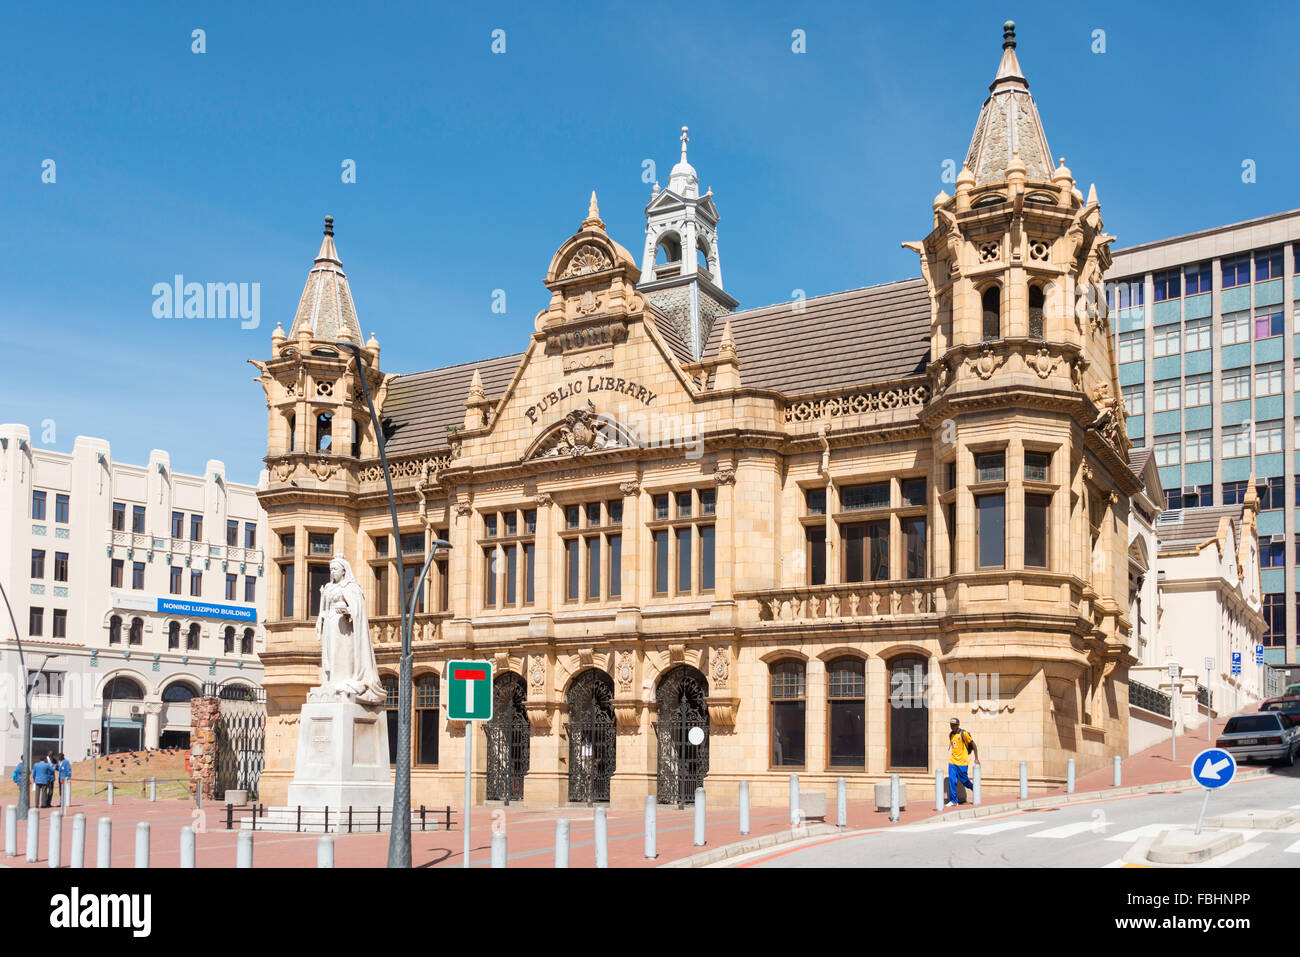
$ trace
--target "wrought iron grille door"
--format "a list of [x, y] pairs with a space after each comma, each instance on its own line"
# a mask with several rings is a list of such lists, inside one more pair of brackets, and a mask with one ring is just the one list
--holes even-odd
[[[655, 728], [657, 739], [658, 761], [657, 785], [658, 803], [684, 805], [693, 802], [696, 788], [701, 787], [709, 768], [709, 719], [706, 701], [708, 683], [700, 672], [688, 666], [679, 666], [664, 677], [657, 690], [658, 712]], [[700, 745], [690, 743], [690, 731], [698, 726], [704, 734]]]
[[495, 683], [493, 719], [484, 726], [487, 739], [486, 800], [519, 801], [523, 799], [524, 779], [529, 769], [530, 749], [530, 730], [525, 706], [526, 688], [522, 678], [511, 672], [499, 677]]
[[258, 796], [258, 783], [264, 760], [266, 709], [264, 691], [237, 686], [227, 686], [218, 690], [220, 719], [215, 730], [215, 796], [220, 800], [228, 789], [246, 790], [251, 800]]
[[569, 721], [566, 727], [569, 739], [569, 802], [609, 802], [611, 779], [616, 767], [616, 728], [612, 702], [614, 689], [612, 679], [603, 672], [588, 669], [574, 681], [568, 693]]

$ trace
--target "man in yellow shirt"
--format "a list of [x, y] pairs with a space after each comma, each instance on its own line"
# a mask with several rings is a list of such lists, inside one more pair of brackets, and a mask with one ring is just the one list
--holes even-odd
[[949, 743], [950, 747], [950, 756], [948, 773], [949, 799], [945, 806], [950, 808], [958, 803], [957, 787], [958, 781], [973, 792], [974, 785], [968, 774], [968, 767], [973, 759], [975, 766], [980, 764], [976, 746], [971, 735], [960, 728], [959, 718], [953, 717], [950, 721]]

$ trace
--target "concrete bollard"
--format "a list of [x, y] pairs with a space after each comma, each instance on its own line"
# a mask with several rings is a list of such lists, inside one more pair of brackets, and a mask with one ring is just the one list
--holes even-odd
[[973, 805], [980, 805], [982, 800], [982, 779], [981, 766], [978, 764], [973, 764], [971, 771], [973, 788], [972, 791], [972, 799]]
[[70, 858], [70, 867], [76, 869], [84, 868], [85, 854], [86, 819], [84, 813], [78, 813], [73, 817], [72, 832], [72, 844]]
[[742, 836], [747, 836], [750, 832], [750, 791], [748, 782], [741, 782], [739, 785], [739, 831]]
[[7, 805], [5, 809], [5, 857], [12, 857], [17, 855], [17, 805]]
[[652, 794], [647, 796], [645, 800], [644, 823], [644, 858], [654, 860], [657, 856], [656, 846], [657, 814], [657, 795]]
[[180, 868], [196, 868], [195, 833], [193, 827], [187, 825], [181, 828], [180, 837]]
[[1121, 768], [1122, 764], [1121, 757], [1116, 755], [1113, 760], [1113, 787], [1121, 787]]
[[889, 819], [895, 822], [899, 820], [900, 816], [900, 778], [898, 774], [892, 774], [890, 780], [890, 804]]
[[1075, 784], [1076, 768], [1075, 759], [1072, 757], [1067, 760], [1067, 793], [1073, 793], [1075, 789]]
[[[695, 790], [694, 819], [694, 846], [705, 846], [706, 797], [704, 788], [700, 787]], [[797, 791], [796, 793], [796, 810], [797, 808]]]
[[1022, 761], [1019, 766], [1020, 799], [1028, 799], [1028, 774], [1027, 763]]
[[607, 808], [598, 805], [594, 810], [595, 860], [595, 867], [600, 868], [608, 868], [609, 864], [607, 813]]
[[935, 776], [935, 805], [936, 811], [943, 811], [945, 804], [945, 773], [943, 769], [936, 769]]
[[134, 867], [138, 869], [145, 869], [149, 868], [150, 844], [150, 827], [148, 822], [137, 822], [135, 837], [135, 858]]
[[327, 833], [321, 835], [317, 842], [317, 868], [334, 868], [334, 839], [333, 835]]
[[238, 835], [237, 846], [237, 868], [253, 868], [253, 830], [241, 830]]
[[847, 826], [847, 792], [846, 779], [840, 776], [837, 780], [837, 826], [843, 828]]
[[789, 802], [790, 822], [792, 827], [798, 826], [800, 817], [799, 812], [799, 781], [798, 774], [791, 774], [789, 777]]
[[114, 804], [114, 783], [110, 780], [107, 787], [107, 802], [110, 806]]
[[156, 777], [152, 777], [150, 780], [149, 791], [149, 802], [156, 802]]
[[555, 857], [555, 868], [569, 868], [570, 833], [570, 822], [566, 819], [557, 819], [556, 824]]
[[34, 862], [38, 861], [38, 849], [40, 822], [39, 811], [37, 807], [32, 807], [28, 810], [26, 840], [26, 862]]
[[111, 818], [104, 816], [99, 819], [98, 823], [96, 855], [97, 855], [97, 868], [111, 868], [111, 837], [112, 823]]
[[61, 810], [54, 810], [50, 816], [47, 857], [49, 868], [59, 868], [61, 864], [62, 816]]
[[493, 831], [491, 842], [491, 868], [507, 868], [507, 836], [504, 829]]

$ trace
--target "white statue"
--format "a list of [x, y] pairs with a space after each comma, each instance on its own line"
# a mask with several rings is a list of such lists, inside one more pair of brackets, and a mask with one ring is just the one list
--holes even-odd
[[339, 699], [352, 700], [366, 706], [380, 705], [385, 699], [385, 692], [380, 680], [375, 657], [369, 636], [367, 612], [363, 592], [348, 563], [342, 555], [336, 555], [330, 563], [330, 581], [321, 587], [320, 609], [315, 629], [322, 646], [322, 678], [320, 687], [312, 690], [308, 696], [311, 701]]

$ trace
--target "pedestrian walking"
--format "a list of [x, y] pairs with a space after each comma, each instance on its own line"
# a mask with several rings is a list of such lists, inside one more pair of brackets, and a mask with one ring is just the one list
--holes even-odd
[[950, 721], [949, 743], [950, 752], [948, 776], [949, 798], [945, 806], [950, 807], [959, 804], [957, 788], [959, 783], [973, 791], [974, 785], [969, 776], [968, 769], [972, 761], [976, 766], [980, 764], [975, 743], [970, 733], [961, 729], [959, 719], [953, 716]]
[[17, 785], [21, 784], [24, 767], [24, 762], [20, 759], [13, 772], [12, 777], [13, 782]]
[[68, 789], [69, 801], [72, 773], [71, 765], [64, 753], [60, 752], [57, 756], [58, 760], [59, 804], [63, 804], [63, 796], [65, 788]]

